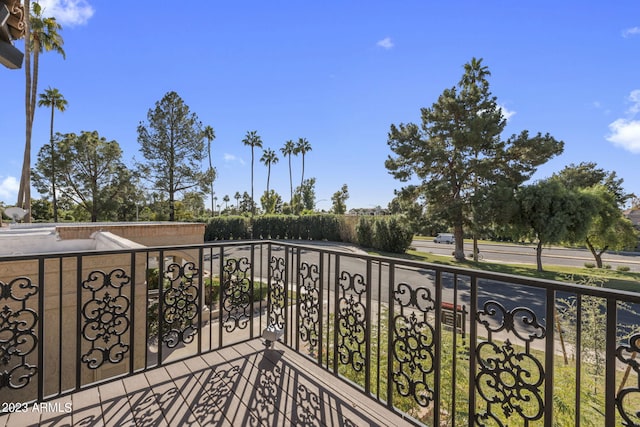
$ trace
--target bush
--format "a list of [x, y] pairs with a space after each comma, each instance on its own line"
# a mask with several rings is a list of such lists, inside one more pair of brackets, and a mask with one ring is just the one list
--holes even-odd
[[367, 217], [361, 217], [358, 224], [356, 228], [357, 239], [357, 243], [361, 246], [367, 248], [371, 248], [374, 246], [374, 242], [373, 225], [371, 220]]
[[616, 268], [617, 271], [624, 272], [628, 272], [630, 271], [630, 267], [625, 265], [618, 265]]
[[243, 239], [249, 238], [249, 221], [247, 218], [239, 216], [228, 216], [226, 217], [216, 217], [210, 218], [205, 228], [205, 232], [204, 241], [222, 240]]
[[585, 268], [591, 269], [595, 268], [595, 263], [591, 262], [585, 262], [584, 265]]

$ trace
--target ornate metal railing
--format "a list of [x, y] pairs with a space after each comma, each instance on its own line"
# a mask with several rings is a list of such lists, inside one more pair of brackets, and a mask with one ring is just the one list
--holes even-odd
[[383, 405], [406, 415], [412, 421], [429, 425], [573, 425], [638, 426], [640, 417], [640, 294], [395, 259], [371, 256], [274, 241], [240, 242], [102, 252], [57, 254], [0, 258], [0, 400], [18, 402], [49, 399], [180, 359], [258, 337], [269, 324], [284, 329], [283, 343]]

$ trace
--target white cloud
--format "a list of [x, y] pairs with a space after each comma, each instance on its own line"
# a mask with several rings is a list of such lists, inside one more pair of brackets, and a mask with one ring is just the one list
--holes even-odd
[[40, 0], [39, 3], [42, 8], [44, 16], [53, 16], [60, 24], [73, 26], [76, 25], [83, 25], [87, 23], [89, 19], [93, 16], [94, 10], [90, 4], [85, 0]]
[[0, 182], [0, 200], [4, 201], [7, 205], [11, 205], [17, 197], [19, 186], [18, 180], [15, 177], [10, 176], [3, 178]]
[[498, 105], [498, 107], [501, 111], [503, 116], [507, 121], [516, 114], [516, 112], [511, 110], [508, 110], [505, 106], [501, 105]]
[[637, 89], [632, 91], [628, 97], [628, 100], [631, 104], [626, 113], [628, 118], [620, 118], [609, 124], [610, 135], [608, 135], [606, 139], [616, 145], [630, 152], [640, 154], [640, 121], [634, 117], [640, 112], [640, 90]]
[[394, 47], [394, 43], [392, 42], [390, 37], [383, 38], [385, 39], [380, 40], [376, 43], [377, 45], [378, 46], [388, 50]]
[[239, 162], [241, 165], [245, 165], [245, 161], [241, 158], [239, 158], [232, 154], [226, 153], [224, 153], [223, 158], [226, 164], [227, 163], [231, 163], [235, 161]]
[[629, 28], [622, 31], [622, 36], [626, 38], [637, 35], [640, 35], [640, 27], [631, 27], [633, 28]]
[[617, 119], [613, 123], [609, 124], [609, 129], [611, 133], [607, 138], [607, 140], [620, 147], [630, 152], [640, 154], [640, 120]]

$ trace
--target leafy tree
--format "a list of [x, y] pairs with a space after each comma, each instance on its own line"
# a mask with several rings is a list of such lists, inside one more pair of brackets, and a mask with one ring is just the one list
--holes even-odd
[[543, 271], [542, 262], [542, 250], [544, 245], [559, 243], [564, 241], [577, 242], [583, 241], [589, 229], [595, 211], [593, 198], [582, 192], [569, 190], [556, 180], [549, 179], [530, 185], [522, 187], [516, 194], [516, 199], [518, 206], [517, 214], [512, 220], [516, 237], [528, 239], [537, 243], [536, 250], [537, 271]]
[[253, 215], [255, 214], [254, 183], [254, 149], [257, 147], [262, 149], [262, 141], [260, 137], [257, 133], [257, 131], [248, 131], [245, 137], [242, 141], [245, 146], [250, 146], [251, 148], [251, 204], [252, 208], [251, 213]]
[[181, 201], [181, 210], [180, 215], [178, 215], [179, 220], [193, 220], [199, 217], [205, 208], [203, 194], [199, 192], [192, 191], [184, 193], [183, 197]]
[[53, 207], [51, 202], [43, 198], [39, 199], [33, 199], [31, 204], [32, 208], [32, 219], [37, 222], [47, 222], [52, 220], [53, 216]]
[[315, 209], [315, 202], [316, 198], [315, 189], [316, 178], [309, 178], [302, 183], [302, 185], [297, 187], [294, 196], [294, 205], [297, 209], [296, 213], [300, 213], [301, 209], [312, 213]]
[[57, 88], [48, 88], [39, 95], [38, 107], [51, 107], [50, 136], [51, 151], [54, 155], [51, 156], [51, 191], [53, 203], [53, 221], [58, 222], [55, 173], [55, 164], [54, 132], [54, 112], [57, 108], [61, 112], [65, 112], [68, 103], [64, 98]]
[[273, 190], [271, 190], [268, 192], [265, 191], [261, 198], [261, 202], [262, 208], [265, 214], [273, 214], [282, 212], [282, 199], [280, 195]]
[[190, 112], [189, 108], [176, 92], [171, 91], [165, 94], [163, 98], [155, 104], [155, 108], [149, 110], [147, 114], [148, 125], [141, 121], [137, 129], [140, 150], [146, 161], [137, 165], [141, 175], [147, 177], [154, 185], [156, 190], [168, 195], [169, 203], [169, 221], [175, 221], [175, 205], [176, 195], [196, 188], [204, 191], [214, 178], [214, 174], [212, 169], [202, 173], [200, 164], [204, 156], [204, 135], [200, 128], [200, 124], [195, 113]]
[[340, 190], [334, 193], [331, 199], [332, 201], [332, 212], [336, 214], [346, 214], [346, 201], [349, 197], [348, 186], [344, 183]]
[[[207, 125], [204, 129], [203, 134], [204, 132], [204, 138], [206, 138], [208, 143], [208, 150], [209, 172], [215, 179], [215, 171], [212, 165], [212, 161], [211, 150], [212, 142], [215, 138], [215, 134], [214, 130], [211, 126]], [[213, 202], [214, 192], [213, 183], [214, 179], [212, 179], [210, 184], [211, 200], [211, 210], [213, 214], [214, 208]]]
[[[84, 131], [79, 135], [71, 133], [59, 136], [58, 151], [59, 167], [56, 171], [56, 177], [62, 196], [71, 200], [82, 210], [86, 211], [90, 220], [94, 222], [100, 219], [109, 219], [110, 212], [115, 208], [114, 202], [131, 179], [131, 174], [121, 160], [122, 154], [119, 144], [115, 141], [108, 141], [95, 131], [91, 132]], [[51, 146], [45, 145], [40, 150], [34, 173], [34, 182], [39, 191], [45, 192], [49, 188], [46, 176], [51, 164]]]
[[500, 137], [506, 123], [495, 97], [490, 92], [487, 77], [491, 74], [480, 59], [474, 58], [464, 66], [465, 72], [457, 86], [445, 90], [431, 107], [421, 109], [422, 126], [411, 123], [392, 125], [388, 136], [388, 143], [395, 156], [390, 156], [384, 164], [393, 176], [403, 182], [409, 181], [415, 175], [420, 181], [416, 188], [427, 200], [427, 207], [433, 217], [446, 221], [453, 229], [456, 238], [455, 257], [459, 260], [464, 259], [463, 241], [465, 225], [470, 225], [475, 237], [481, 221], [490, 221], [498, 218], [481, 217], [473, 212], [487, 211], [480, 205], [491, 197], [472, 197], [484, 189], [509, 187], [512, 191], [529, 178], [538, 166], [563, 150], [563, 144], [548, 135], [531, 137], [525, 131], [504, 141]]
[[287, 140], [285, 144], [280, 150], [283, 156], [288, 157], [289, 174], [290, 180], [290, 205], [293, 198], [293, 189], [292, 176], [291, 159], [291, 155], [297, 155], [295, 143], [291, 140]]
[[635, 246], [637, 239], [632, 223], [622, 216], [621, 208], [626, 202], [633, 197], [633, 194], [627, 194], [622, 187], [623, 179], [617, 177], [616, 172], [608, 172], [600, 168], [593, 162], [583, 162], [578, 165], [571, 164], [552, 176], [552, 179], [559, 181], [568, 189], [576, 191], [584, 190], [593, 198], [594, 215], [590, 227], [585, 237], [585, 243], [592, 254], [598, 268], [603, 267], [602, 256], [608, 249], [619, 250]]
[[269, 187], [270, 179], [271, 165], [278, 163], [279, 160], [275, 152], [272, 149], [268, 148], [264, 151], [260, 161], [268, 168], [267, 185], [266, 193], [269, 194]]
[[240, 209], [239, 207], [240, 212], [253, 214], [255, 211], [255, 207], [256, 207], [254, 202], [250, 195], [246, 192], [244, 192], [242, 196], [242, 199], [240, 203]]
[[[25, 19], [25, 35], [25, 47], [24, 58], [26, 82], [25, 95], [26, 130], [25, 146], [22, 170], [18, 193], [17, 205], [29, 211], [31, 210], [31, 141], [33, 124], [35, 112], [39, 67], [39, 56], [42, 51], [55, 51], [65, 57], [65, 53], [62, 47], [64, 42], [59, 32], [62, 28], [53, 17], [46, 18], [42, 16], [42, 7], [36, 2], [31, 4], [29, 0], [24, 1], [24, 11], [30, 11], [29, 20]], [[25, 222], [30, 222], [30, 214], [25, 218]], [[33, 64], [31, 61], [33, 56]]]

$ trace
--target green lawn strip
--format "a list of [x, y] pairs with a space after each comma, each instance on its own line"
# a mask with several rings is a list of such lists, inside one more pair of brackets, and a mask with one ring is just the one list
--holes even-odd
[[538, 272], [535, 266], [530, 264], [506, 264], [483, 261], [477, 262], [469, 260], [461, 262], [454, 260], [451, 256], [441, 255], [412, 250], [408, 250], [405, 254], [396, 254], [369, 250], [369, 254], [438, 264], [469, 268], [486, 271], [524, 276], [534, 278], [554, 280], [572, 283], [576, 283], [580, 278], [596, 276], [605, 280], [604, 286], [608, 288], [627, 291], [640, 292], [640, 273], [619, 271], [606, 269], [590, 269], [578, 267], [570, 267], [551, 265], [544, 265], [545, 272]]

